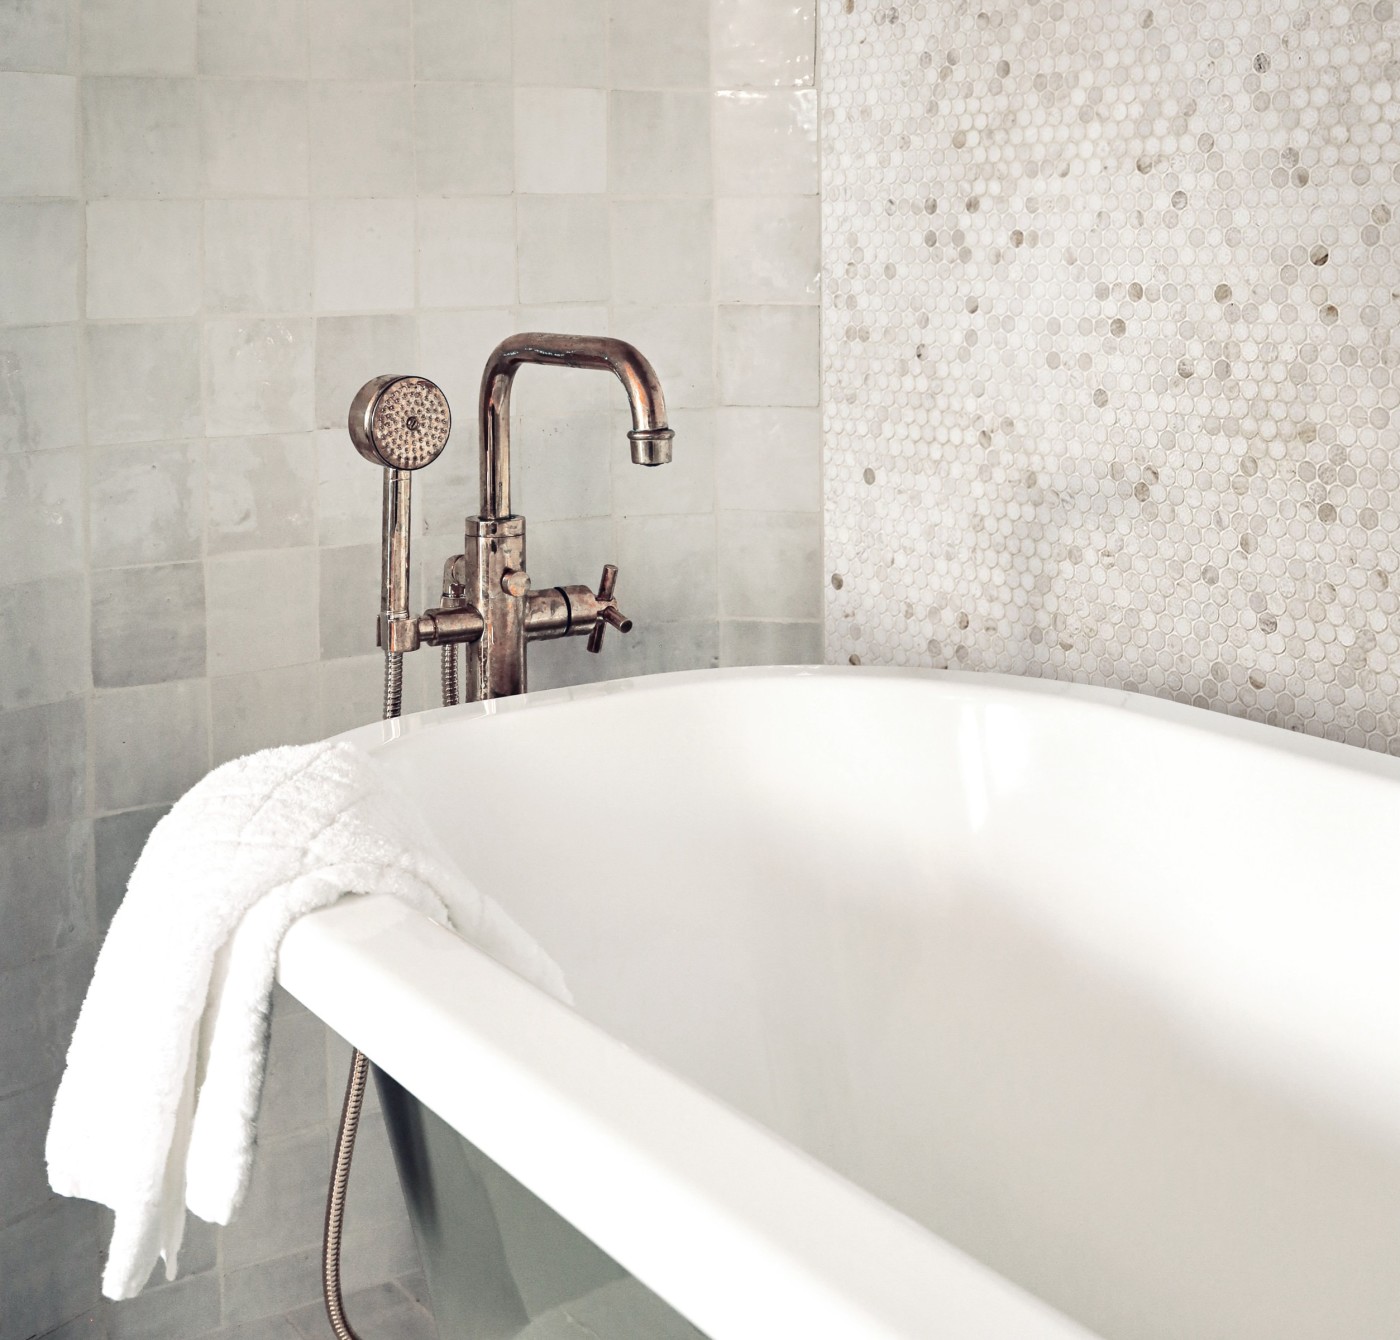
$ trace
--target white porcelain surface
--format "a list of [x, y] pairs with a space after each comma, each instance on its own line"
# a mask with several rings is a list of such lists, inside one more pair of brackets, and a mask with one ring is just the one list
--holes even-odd
[[1050, 1337], [1083, 1334], [996, 1277], [1010, 1278], [1112, 1340], [1216, 1335], [1248, 1340], [1391, 1336], [1400, 1305], [1392, 1229], [1400, 1213], [1400, 887], [1390, 849], [1400, 806], [1400, 763], [1140, 696], [987, 676], [829, 669], [678, 675], [436, 712], [359, 732], [485, 892], [500, 900], [562, 964], [578, 1005], [573, 1015], [426, 923], [389, 906], [353, 901], [300, 923], [283, 949], [283, 982], [456, 1126], [716, 1338], [760, 1336]]

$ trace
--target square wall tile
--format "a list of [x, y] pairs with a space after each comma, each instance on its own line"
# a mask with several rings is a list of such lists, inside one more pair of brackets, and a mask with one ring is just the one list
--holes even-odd
[[74, 202], [0, 202], [0, 308], [9, 324], [72, 322], [78, 318], [78, 280], [80, 253], [81, 207]]
[[612, 274], [612, 299], [620, 304], [702, 303], [711, 300], [712, 206], [709, 200], [633, 200], [614, 203], [611, 208]]
[[182, 1340], [209, 1335], [220, 1325], [220, 1279], [212, 1273], [188, 1278], [147, 1290], [133, 1298], [108, 1305], [107, 1314], [108, 1340]]
[[92, 575], [92, 639], [93, 683], [96, 688], [124, 688], [202, 677], [205, 672], [205, 571], [200, 562], [101, 570]]
[[632, 461], [624, 430], [631, 425], [625, 413], [620, 420], [611, 447], [613, 510], [620, 515], [654, 515], [714, 512], [715, 503], [714, 412], [709, 410], [670, 409], [668, 404], [668, 419], [675, 433], [673, 460], [660, 468], [638, 466]]
[[305, 0], [198, 0], [198, 45], [200, 73], [223, 76], [305, 77], [308, 71], [307, 50], [307, 20]]
[[198, 127], [203, 147], [203, 190], [207, 195], [304, 197], [308, 190], [308, 136], [307, 85], [298, 81], [224, 79], [201, 82]]
[[[230, 1270], [316, 1247], [320, 1241], [326, 1194], [326, 1171], [331, 1155], [329, 1134], [323, 1128], [278, 1138], [260, 1139], [255, 1149], [248, 1189], [237, 1219], [222, 1233], [222, 1264]], [[323, 1046], [324, 1029], [318, 1041]]]
[[318, 79], [362, 81], [411, 78], [411, 0], [308, 0], [311, 75]]
[[48, 1186], [45, 1158], [46, 1133], [57, 1087], [57, 1078], [0, 1098], [0, 1129], [6, 1133], [6, 1139], [0, 1142], [0, 1202], [6, 1206], [6, 1220], [15, 1221], [48, 1204], [53, 1195]]
[[210, 554], [297, 547], [316, 543], [316, 464], [314, 443], [310, 433], [297, 435], [218, 439], [207, 442], [208, 512], [207, 548]]
[[812, 406], [818, 404], [818, 308], [808, 306], [724, 306], [719, 309], [717, 339], [719, 392], [724, 405], [758, 405]]
[[712, 619], [639, 624], [630, 635], [618, 638], [610, 634], [601, 657], [587, 659], [609, 662], [607, 678], [713, 668], [719, 664], [719, 637], [717, 625]]
[[212, 437], [258, 433], [276, 433], [311, 429], [313, 417], [313, 326], [310, 319], [258, 320], [246, 318], [227, 318], [205, 323], [206, 387], [205, 432]]
[[812, 89], [789, 91], [721, 90], [714, 95], [715, 186], [719, 196], [764, 195], [814, 195], [819, 191], [817, 139], [818, 119], [817, 93]]
[[79, 374], [78, 330], [75, 325], [29, 327], [0, 327], [0, 452], [23, 452], [78, 445], [81, 440], [81, 380]]
[[[376, 651], [368, 655], [363, 654], [318, 663], [322, 689], [322, 732], [324, 737], [379, 720], [382, 714], [384, 661], [382, 654]], [[345, 1071], [348, 1066], [349, 1051], [347, 1046], [344, 1064], [336, 1066], [336, 1082], [343, 1093]], [[337, 1121], [340, 1108], [340, 1096], [338, 1092], [335, 1096], [335, 1112], [326, 1114], [328, 1120]]]
[[[620, 562], [613, 540], [611, 519], [605, 518], [587, 518], [530, 524], [528, 539], [530, 568], [542, 574], [540, 585], [596, 584], [605, 563]], [[619, 582], [627, 580], [624, 570]], [[622, 609], [633, 612], [625, 602]]]
[[[397, 1340], [436, 1340], [438, 1333], [425, 1303], [421, 1305], [407, 1296], [401, 1280], [373, 1285], [355, 1291], [346, 1298], [346, 1311], [361, 1322], [366, 1330], [373, 1329], [376, 1335], [393, 1335]], [[325, 1329], [324, 1310], [312, 1305], [291, 1314], [298, 1336], [322, 1340], [331, 1333]], [[581, 1340], [599, 1332], [591, 1328], [582, 1334]], [[582, 1329], [571, 1322], [570, 1329]]]
[[770, 513], [721, 514], [719, 526], [719, 586], [721, 615], [728, 618], [784, 618], [817, 620], [822, 615], [821, 542], [821, 518], [814, 514]]
[[418, 314], [420, 370], [443, 389], [454, 411], [454, 428], [449, 453], [472, 452], [472, 426], [482, 372], [490, 354], [501, 340], [520, 329], [522, 318], [510, 307], [492, 307], [457, 311], [422, 311]]
[[607, 21], [605, 0], [514, 0], [514, 56], [513, 79], [516, 86], [537, 85], [603, 87], [607, 79]]
[[614, 416], [606, 411], [589, 411], [558, 418], [515, 415], [512, 427], [512, 506], [515, 511], [541, 521], [608, 516], [611, 510], [609, 462]]
[[88, 428], [91, 441], [97, 444], [197, 437], [203, 428], [199, 363], [200, 335], [198, 324], [193, 323], [94, 325], [86, 327]]
[[608, 189], [616, 196], [705, 196], [711, 192], [711, 139], [709, 95], [699, 92], [615, 91], [610, 94]]
[[164, 443], [152, 445], [110, 447], [93, 453], [89, 465], [89, 520], [93, 566], [103, 568], [199, 559], [203, 554], [205, 481], [203, 446], [198, 443]]
[[[623, 404], [620, 387], [611, 374], [602, 371], [526, 365], [517, 372], [512, 397], [512, 412], [527, 416], [564, 416], [589, 410], [613, 411]], [[576, 305], [572, 306], [530, 306], [519, 309], [517, 329], [521, 331], [545, 331], [579, 335], [603, 335], [612, 333], [608, 307]]]
[[710, 78], [710, 5], [692, 0], [610, 0], [610, 72], [612, 87], [652, 89], [682, 87], [709, 88]]
[[711, 0], [712, 62], [714, 85], [721, 90], [748, 87], [812, 87], [815, 82], [816, 6], [813, 0], [771, 0], [757, 5], [751, 0]]
[[417, 191], [426, 196], [506, 195], [514, 190], [514, 96], [509, 86], [423, 83], [415, 87]]
[[92, 703], [92, 730], [95, 804], [99, 813], [167, 803], [175, 800], [209, 769], [208, 695], [204, 681], [188, 680], [96, 694]]
[[67, 574], [30, 582], [0, 587], [0, 713], [85, 694], [91, 685], [87, 580]]
[[196, 71], [196, 0], [81, 0], [82, 60], [85, 75], [191, 75]]
[[640, 624], [715, 619], [717, 606], [715, 518], [710, 515], [676, 516], [626, 516], [617, 521], [617, 555], [614, 560], [619, 566], [619, 599], [623, 609]]
[[725, 407], [716, 411], [716, 479], [719, 506], [727, 511], [763, 511], [820, 512], [822, 504], [820, 413], [816, 408], [762, 407]]
[[76, 449], [0, 457], [0, 569], [7, 583], [20, 583], [64, 573], [77, 573], [83, 566], [82, 521], [82, 454]]
[[555, 87], [516, 89], [514, 113], [516, 189], [520, 192], [546, 194], [602, 193], [608, 188], [608, 99], [603, 89]]
[[93, 1204], [55, 1197], [45, 1208], [0, 1232], [0, 1277], [5, 1278], [5, 1288], [0, 1293], [0, 1335], [22, 1337], [45, 1335], [74, 1316], [97, 1305], [98, 1265], [97, 1211]]
[[197, 201], [129, 200], [98, 200], [87, 205], [87, 315], [91, 318], [131, 318], [193, 315], [201, 307], [201, 206]]
[[[0, 1034], [0, 1072], [5, 1096], [52, 1081], [61, 1070], [72, 1031], [91, 972], [95, 956], [92, 944], [56, 956], [39, 959], [0, 973], [0, 1016], [6, 1020], [6, 1028]], [[6, 1262], [4, 1249], [0, 1246], [0, 1270], [5, 1271], [6, 1289], [0, 1292], [0, 1335], [28, 1335], [32, 1332], [4, 1329], [5, 1307], [12, 1306], [17, 1274], [13, 1256]], [[31, 1248], [39, 1239], [39, 1229], [33, 1218], [21, 1222], [29, 1231]], [[80, 1202], [54, 1197], [48, 1205], [78, 1206]], [[96, 1285], [95, 1271], [89, 1284]]]
[[28, 3], [12, 3], [0, 8], [0, 68], [15, 70], [74, 72], [77, 61], [78, 36], [77, 13], [71, 0], [28, 0]]
[[816, 303], [820, 290], [820, 201], [816, 195], [793, 197], [748, 197], [716, 200], [717, 296], [722, 303]]
[[418, 369], [416, 324], [412, 315], [398, 315], [323, 317], [316, 321], [316, 422], [318, 427], [338, 427], [345, 436], [349, 407], [357, 391], [374, 376], [411, 373]]
[[380, 550], [377, 542], [320, 550], [319, 605], [320, 653], [323, 659], [366, 655], [374, 651], [380, 587]]
[[136, 862], [155, 825], [168, 811], [169, 806], [156, 806], [99, 817], [94, 824], [94, 852], [97, 920], [100, 933], [104, 935], [125, 893]]
[[91, 77], [83, 79], [83, 163], [86, 194], [91, 197], [192, 197], [198, 193], [200, 174], [200, 131], [196, 108], [196, 82], [191, 79]]
[[79, 187], [77, 144], [77, 79], [64, 75], [29, 73], [0, 73], [0, 196], [77, 196]]
[[714, 401], [713, 348], [713, 309], [707, 305], [686, 306], [620, 307], [615, 310], [612, 333], [636, 345], [651, 362], [661, 381], [668, 408], [704, 408]]
[[[228, 1272], [224, 1278], [224, 1322], [239, 1326], [259, 1321], [269, 1328], [287, 1313], [316, 1302], [320, 1293], [319, 1248], [308, 1248], [292, 1255], [237, 1268]], [[348, 1288], [352, 1255], [348, 1241], [345, 1256], [345, 1275]]]
[[310, 208], [304, 200], [212, 200], [204, 202], [204, 302], [214, 312], [298, 313], [310, 306], [311, 274]]
[[[86, 706], [82, 699], [72, 698], [63, 701], [0, 713], [0, 756], [7, 762], [0, 774], [0, 835], [83, 818], [87, 800]], [[0, 1088], [25, 1085], [0, 1068]], [[4, 1030], [0, 1030], [0, 1047], [4, 1042]]]
[[[412, 197], [415, 187], [413, 91], [409, 83], [356, 82], [352, 83], [323, 82], [310, 85], [310, 181], [313, 194], [346, 197]], [[373, 51], [373, 43], [361, 43]]]
[[477, 83], [509, 83], [511, 79], [511, 0], [415, 0], [413, 11], [415, 72], [420, 80], [444, 80]]
[[[317, 463], [317, 540], [321, 546], [340, 546], [362, 544], [380, 533], [383, 475], [360, 457], [351, 444], [344, 427], [318, 430], [315, 436]], [[415, 484], [414, 501], [415, 530], [421, 520], [424, 490]], [[432, 488], [438, 481], [432, 480], [427, 487]]]
[[610, 287], [609, 209], [605, 196], [521, 196], [517, 203], [518, 253], [520, 296], [525, 303], [606, 302]]
[[[213, 765], [268, 747], [311, 743], [321, 738], [321, 680], [319, 666], [315, 662], [213, 678], [210, 684]], [[270, 1097], [265, 1088], [263, 1099], [264, 1112], [259, 1123], [259, 1138], [268, 1130], [265, 1111]], [[324, 1085], [324, 1072], [318, 1068], [317, 1076]], [[318, 1030], [324, 1031], [318, 1020], [312, 1019]]]
[[[97, 929], [88, 895], [88, 824], [84, 821], [29, 829], [0, 839], [0, 886], [7, 894], [0, 902], [0, 972], [93, 943]], [[21, 1209], [5, 1201], [5, 1218], [14, 1217]], [[3, 1175], [4, 1154], [0, 1152], [0, 1175]]]
[[509, 197], [453, 200], [421, 200], [418, 209], [419, 249], [418, 299], [420, 307], [496, 307], [516, 302], [515, 204]]
[[[414, 301], [414, 203], [410, 200], [355, 199], [313, 202], [312, 214], [313, 300], [317, 312], [412, 308]], [[457, 241], [465, 250], [472, 245], [470, 235]]]
[[817, 621], [725, 620], [720, 623], [720, 662], [722, 666], [821, 665], [824, 659], [823, 625]]
[[304, 548], [221, 556], [207, 561], [209, 674], [218, 676], [313, 662], [318, 658], [318, 555], [316, 549]]

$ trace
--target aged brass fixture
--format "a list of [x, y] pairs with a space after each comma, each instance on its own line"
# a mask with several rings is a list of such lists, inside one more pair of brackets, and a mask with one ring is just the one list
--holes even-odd
[[[411, 472], [430, 464], [444, 450], [451, 427], [450, 410], [441, 389], [423, 377], [380, 376], [367, 383], [354, 398], [349, 415], [349, 436], [362, 457], [385, 468], [380, 607], [375, 638], [385, 653], [384, 717], [398, 717], [402, 707], [402, 656], [426, 644], [442, 648], [442, 699], [446, 706], [458, 701], [457, 647], [468, 647], [467, 700], [478, 701], [523, 693], [527, 683], [526, 649], [530, 641], [587, 635], [587, 651], [599, 653], [607, 626], [627, 634], [633, 623], [619, 611], [614, 596], [618, 568], [606, 563], [596, 593], [582, 584], [534, 590], [526, 567], [525, 518], [512, 514], [510, 496], [510, 398], [515, 373], [526, 364], [602, 370], [616, 374], [627, 394], [632, 421], [628, 437], [633, 462], [649, 467], [671, 462], [673, 438], [659, 381], [648, 360], [627, 342], [611, 338], [524, 332], [505, 339], [491, 354], [483, 374], [479, 401], [480, 511], [466, 520], [464, 552], [445, 561], [440, 604], [414, 617], [410, 608]], [[323, 1239], [323, 1296], [336, 1340], [357, 1340], [344, 1314], [339, 1274], [346, 1190], [370, 1062], [358, 1049], [353, 1054], [334, 1157]]]

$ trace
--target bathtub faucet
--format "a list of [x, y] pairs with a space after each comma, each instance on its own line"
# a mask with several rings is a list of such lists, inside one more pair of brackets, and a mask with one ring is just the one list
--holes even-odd
[[[659, 381], [649, 361], [630, 344], [613, 338], [523, 332], [505, 339], [491, 354], [483, 374], [479, 402], [480, 511], [466, 521], [464, 552], [446, 560], [441, 603], [414, 617], [409, 608], [409, 472], [432, 462], [444, 447], [451, 422], [445, 398], [434, 384], [418, 377], [380, 377], [366, 384], [352, 402], [349, 425], [352, 440], [362, 456], [385, 466], [383, 562], [377, 641], [399, 668], [402, 654], [425, 644], [443, 647], [443, 700], [457, 701], [456, 647], [467, 647], [467, 701], [497, 698], [524, 692], [527, 684], [526, 649], [528, 641], [587, 635], [589, 652], [599, 652], [607, 626], [626, 633], [633, 625], [618, 609], [614, 595], [618, 568], [605, 565], [597, 592], [584, 585], [534, 589], [526, 568], [525, 519], [512, 513], [510, 493], [510, 397], [515, 374], [525, 363], [610, 371], [623, 383], [633, 419], [628, 438], [633, 462], [649, 467], [670, 462], [673, 438]], [[386, 681], [386, 703], [401, 691], [392, 670]]]

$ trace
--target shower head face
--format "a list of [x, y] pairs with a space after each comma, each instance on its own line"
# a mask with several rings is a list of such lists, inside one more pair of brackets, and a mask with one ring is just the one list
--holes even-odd
[[357, 393], [350, 408], [348, 426], [353, 445], [365, 459], [389, 469], [408, 471], [417, 470], [433, 462], [445, 448], [451, 429], [451, 414], [445, 394], [431, 381], [419, 376], [391, 375], [374, 378]]

